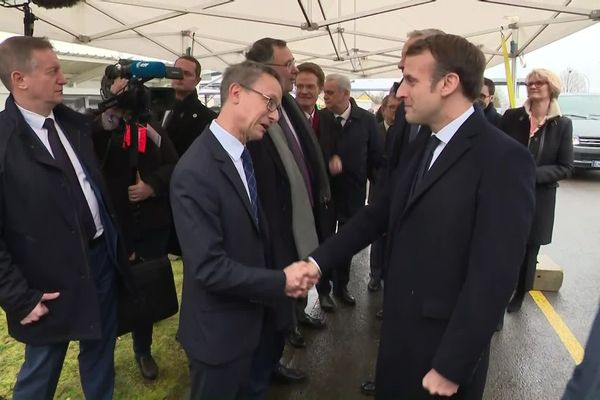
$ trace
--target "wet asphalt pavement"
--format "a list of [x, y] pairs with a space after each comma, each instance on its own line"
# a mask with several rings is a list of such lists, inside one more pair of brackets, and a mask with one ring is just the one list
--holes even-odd
[[[369, 266], [368, 259], [369, 250], [365, 249], [354, 257], [349, 288], [357, 300], [356, 308], [339, 304], [336, 312], [324, 314], [328, 327], [321, 331], [302, 329], [307, 341], [306, 349], [296, 349], [286, 346], [284, 358], [288, 365], [306, 371], [309, 377], [306, 383], [294, 385], [273, 384], [267, 396], [267, 400], [334, 399], [352, 400], [369, 398], [360, 393], [360, 382], [373, 378], [381, 323], [374, 318], [382, 303], [382, 292], [368, 293], [367, 288]], [[600, 297], [600, 172], [584, 172], [567, 181], [563, 181], [558, 191], [553, 243], [542, 247], [540, 253], [547, 255], [564, 270], [564, 281], [559, 293], [543, 292], [546, 297], [580, 343], [584, 347]], [[560, 399], [575, 366], [575, 362], [535, 302], [528, 295], [520, 313], [505, 316], [504, 330], [494, 335], [485, 396], [485, 400], [543, 400]], [[314, 290], [310, 293], [308, 309], [313, 317], [322, 315]]]

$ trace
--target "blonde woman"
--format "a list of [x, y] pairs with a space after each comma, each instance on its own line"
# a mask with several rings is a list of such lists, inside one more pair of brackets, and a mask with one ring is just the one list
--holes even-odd
[[507, 110], [501, 121], [501, 129], [528, 148], [533, 156], [536, 163], [536, 211], [532, 227], [520, 273], [516, 291], [507, 309], [508, 313], [520, 310], [525, 294], [532, 289], [535, 275], [539, 246], [551, 243], [555, 209], [556, 190], [558, 186], [558, 181], [570, 176], [573, 168], [572, 123], [570, 119], [561, 115], [557, 99], [560, 94], [561, 86], [560, 78], [554, 73], [545, 69], [534, 69], [526, 77], [528, 97], [523, 107]]

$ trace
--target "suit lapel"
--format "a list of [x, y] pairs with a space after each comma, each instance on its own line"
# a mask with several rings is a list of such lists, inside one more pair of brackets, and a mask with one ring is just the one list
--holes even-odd
[[211, 130], [209, 135], [207, 135], [209, 148], [213, 154], [216, 160], [220, 162], [220, 169], [228, 179], [234, 188], [236, 192], [242, 201], [248, 213], [250, 219], [257, 230], [258, 230], [249, 198], [244, 185], [236, 168], [228, 154], [218, 141]]
[[31, 128], [25, 123], [26, 126], [21, 126], [21, 134], [20, 136], [26, 148], [30, 149], [32, 158], [37, 162], [59, 170], [61, 170], [59, 166], [48, 150], [44, 145], [39, 138]]
[[413, 204], [438, 180], [468, 151], [471, 146], [471, 136], [477, 133], [477, 129], [474, 123], [476, 115], [473, 113], [458, 130], [455, 134], [426, 174], [422, 181], [417, 187], [412, 197], [409, 198], [404, 211], [406, 213]]
[[394, 225], [396, 221], [403, 213], [406, 207], [405, 206], [409, 200], [408, 198], [413, 178], [419, 163], [422, 154], [427, 143], [428, 135], [418, 135], [412, 151], [408, 152], [406, 148], [399, 156], [398, 168], [395, 168], [392, 180], [395, 184], [395, 188], [392, 194], [390, 217], [390, 228]]

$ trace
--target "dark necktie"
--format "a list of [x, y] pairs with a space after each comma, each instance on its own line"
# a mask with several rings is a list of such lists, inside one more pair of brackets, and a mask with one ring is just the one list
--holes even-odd
[[80, 222], [88, 240], [93, 239], [96, 233], [96, 228], [90, 208], [79, 181], [74, 168], [62, 143], [58, 135], [53, 119], [47, 118], [44, 123], [43, 127], [48, 131], [48, 140], [55, 160], [64, 173], [72, 193], [74, 197], [76, 209], [78, 213]]
[[432, 134], [429, 138], [424, 151], [417, 170], [413, 180], [413, 184], [411, 187], [411, 196], [413, 195], [416, 189], [423, 179], [428, 170], [432, 160], [433, 154], [435, 150], [441, 142], [436, 135]]
[[345, 119], [341, 116], [336, 116], [335, 119], [336, 125], [340, 130], [343, 128], [342, 121]]
[[256, 178], [255, 177], [252, 160], [249, 152], [247, 148], [244, 149], [241, 156], [245, 175], [248, 187], [254, 219], [257, 225], [259, 224], [258, 211], [258, 199]]
[[280, 115], [279, 124], [286, 138], [286, 140], [303, 178], [308, 194], [311, 206], [314, 206], [313, 201], [312, 185], [309, 171], [302, 151], [299, 143], [287, 122], [287, 121], [280, 108]]

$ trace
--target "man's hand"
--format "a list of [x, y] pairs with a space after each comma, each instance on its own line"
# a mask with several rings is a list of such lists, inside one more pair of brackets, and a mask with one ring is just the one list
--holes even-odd
[[143, 201], [155, 195], [154, 189], [149, 185], [144, 182], [141, 178], [138, 171], [136, 177], [136, 184], [128, 187], [128, 193], [129, 201], [134, 202], [138, 202]]
[[434, 369], [431, 369], [425, 376], [422, 382], [423, 388], [427, 390], [431, 395], [452, 396], [458, 391], [459, 385], [447, 379], [440, 374]]
[[320, 274], [317, 268], [312, 264], [300, 261], [290, 265], [283, 270], [286, 277], [286, 284], [285, 293], [290, 297], [305, 297], [310, 289], [319, 281]]
[[128, 79], [124, 78], [115, 78], [111, 86], [110, 90], [113, 94], [117, 95], [126, 90], [127, 88], [128, 83]]
[[20, 321], [21, 325], [26, 325], [37, 321], [49, 312], [48, 308], [47, 308], [43, 302], [53, 300], [59, 297], [60, 293], [55, 291], [54, 293], [44, 293], [40, 300], [34, 308], [25, 318]]
[[329, 169], [330, 173], [334, 176], [340, 174], [342, 171], [342, 163], [341, 159], [338, 155], [334, 155], [330, 158], [329, 163]]
[[116, 107], [112, 107], [103, 112], [101, 116], [101, 121], [103, 129], [107, 131], [111, 131], [116, 129], [120, 124], [120, 122], [123, 117], [124, 111]]

